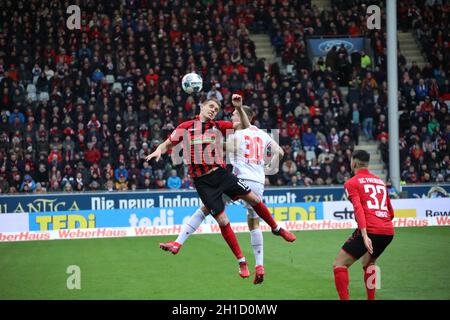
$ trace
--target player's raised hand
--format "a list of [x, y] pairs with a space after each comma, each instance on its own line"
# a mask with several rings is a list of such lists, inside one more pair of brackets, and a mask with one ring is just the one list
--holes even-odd
[[363, 236], [363, 239], [365, 246], [370, 254], [373, 254], [373, 248], [371, 239], [367, 236]]
[[238, 108], [242, 108], [242, 96], [238, 94], [233, 94], [232, 97], [232, 103], [234, 107]]
[[147, 156], [146, 156], [145, 160], [148, 161], [149, 161], [154, 158], [156, 158], [156, 163], [161, 157], [161, 151], [158, 147], [154, 152]]

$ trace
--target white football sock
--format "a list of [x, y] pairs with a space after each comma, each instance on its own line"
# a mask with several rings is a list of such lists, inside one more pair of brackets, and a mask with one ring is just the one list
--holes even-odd
[[176, 240], [176, 242], [182, 244], [186, 241], [189, 236], [195, 232], [206, 217], [205, 216], [201, 209], [200, 208], [196, 210], [196, 211], [192, 216], [188, 222], [182, 225], [181, 230]]
[[262, 232], [259, 228], [250, 231], [251, 240], [251, 244], [253, 249], [253, 252], [255, 257], [256, 265], [263, 265], [263, 237]]

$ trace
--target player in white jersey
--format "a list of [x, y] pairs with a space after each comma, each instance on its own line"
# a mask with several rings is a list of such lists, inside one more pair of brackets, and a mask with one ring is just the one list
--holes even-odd
[[[262, 198], [264, 190], [265, 177], [266, 173], [276, 173], [278, 169], [279, 158], [283, 156], [284, 152], [274, 140], [264, 131], [252, 125], [248, 128], [243, 130], [238, 126], [236, 132], [228, 137], [226, 150], [228, 158], [233, 166], [233, 173], [255, 193], [258, 197]], [[247, 210], [247, 221], [251, 237], [251, 243], [256, 261], [254, 283], [258, 284], [263, 282], [264, 278], [263, 255], [263, 238], [262, 233], [259, 227], [259, 217], [250, 204], [244, 203]], [[196, 211], [187, 223], [182, 226], [179, 236], [174, 242], [161, 243], [160, 247], [164, 250], [177, 254], [182, 245], [187, 239], [200, 225], [209, 213], [204, 206], [196, 210]], [[251, 108], [247, 106], [243, 106], [244, 110], [251, 121], [253, 117], [253, 112]], [[240, 270], [241, 277], [249, 277], [247, 265], [245, 265], [246, 268]], [[234, 111], [232, 120], [235, 124], [239, 122], [239, 117]], [[223, 199], [228, 203], [232, 202], [232, 199]]]

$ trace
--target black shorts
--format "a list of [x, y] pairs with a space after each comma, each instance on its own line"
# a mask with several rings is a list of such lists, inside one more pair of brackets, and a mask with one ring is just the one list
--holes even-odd
[[[360, 230], [356, 229], [353, 233], [347, 240], [341, 248], [356, 259], [356, 260], [360, 258], [367, 252], [367, 248], [365, 247], [363, 239]], [[368, 237], [370, 238], [372, 242], [373, 252], [372, 257], [378, 258], [390, 243], [393, 239], [393, 235], [384, 235], [368, 233]]]
[[223, 168], [220, 168], [212, 172], [203, 176], [194, 178], [194, 185], [204, 205], [210, 210], [213, 215], [220, 213], [224, 211], [225, 205], [221, 195], [225, 194], [234, 200], [246, 195], [251, 192], [251, 189], [241, 180]]

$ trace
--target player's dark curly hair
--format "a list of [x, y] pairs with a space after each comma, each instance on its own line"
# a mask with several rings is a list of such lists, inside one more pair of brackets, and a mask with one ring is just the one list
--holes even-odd
[[362, 163], [366, 163], [368, 164], [370, 160], [370, 155], [367, 151], [363, 150], [355, 150], [353, 153], [352, 158], [356, 160], [360, 160], [358, 161]]

